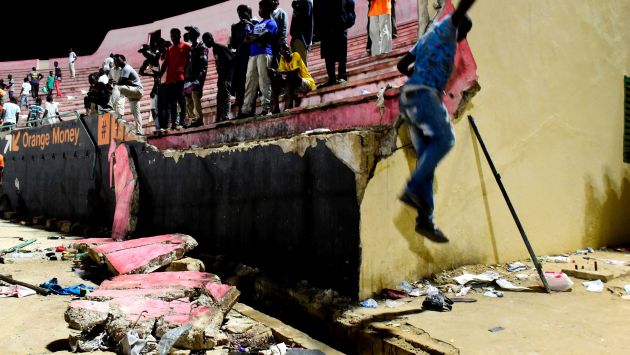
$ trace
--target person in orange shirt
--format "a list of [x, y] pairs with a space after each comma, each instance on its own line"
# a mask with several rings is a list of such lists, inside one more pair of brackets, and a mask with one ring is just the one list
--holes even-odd
[[2, 185], [4, 165], [4, 157], [1, 153], [0, 156], [0, 185]]
[[391, 0], [371, 0], [368, 14], [369, 18], [369, 36], [372, 44], [371, 51], [372, 56], [390, 52], [392, 49], [392, 27], [391, 12], [392, 8]]

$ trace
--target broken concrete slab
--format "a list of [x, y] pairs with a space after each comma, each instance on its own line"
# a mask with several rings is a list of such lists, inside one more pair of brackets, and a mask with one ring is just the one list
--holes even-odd
[[221, 328], [223, 330], [227, 333], [228, 338], [232, 344], [239, 344], [246, 347], [258, 347], [265, 344], [269, 344], [274, 342], [274, 336], [271, 328], [239, 313], [231, 310], [226, 316], [226, 321]]
[[70, 328], [83, 331], [89, 331], [97, 325], [104, 324], [109, 314], [110, 310], [109, 304], [104, 302], [91, 301], [87, 300], [75, 300], [70, 303], [64, 315], [65, 320], [69, 324]]
[[221, 286], [219, 278], [214, 274], [191, 271], [183, 272], [161, 272], [145, 274], [120, 275], [102, 283], [99, 289], [86, 296], [87, 301], [76, 301], [71, 303], [66, 313], [66, 320], [72, 328], [87, 331], [97, 325], [104, 325], [109, 336], [116, 341], [122, 339], [126, 332], [132, 328], [138, 332], [141, 337], [154, 336], [159, 339], [169, 330], [191, 322], [193, 327], [185, 332], [175, 344], [176, 347], [193, 350], [208, 349], [218, 345], [227, 343], [228, 338], [220, 329], [225, 315], [240, 293], [230, 285]]
[[184, 253], [192, 249], [197, 246], [197, 242], [190, 236], [182, 234], [170, 234], [137, 239], [121, 242], [106, 243], [89, 248], [88, 252], [92, 259], [101, 264], [106, 264], [111, 272], [116, 275], [122, 274], [149, 273], [171, 263], [175, 260], [182, 258]]
[[205, 267], [204, 263], [200, 260], [188, 257], [186, 257], [181, 259], [174, 261], [166, 267], [164, 271], [205, 271]]
[[562, 271], [569, 276], [572, 276], [580, 279], [587, 280], [600, 280], [604, 282], [607, 282], [615, 278], [613, 272], [605, 270], [596, 271], [592, 270], [588, 270], [562, 269]]
[[85, 238], [87, 239], [83, 239], [75, 240], [72, 245], [73, 248], [78, 250], [81, 252], [87, 252], [89, 248], [103, 244], [115, 242], [112, 238]]
[[108, 157], [110, 162], [110, 181], [113, 182], [116, 200], [116, 204], [112, 227], [112, 238], [116, 240], [122, 240], [135, 230], [137, 222], [137, 215], [139, 207], [139, 187], [137, 183], [137, 175], [135, 165], [126, 144], [124, 143], [117, 145], [115, 141], [111, 141]]

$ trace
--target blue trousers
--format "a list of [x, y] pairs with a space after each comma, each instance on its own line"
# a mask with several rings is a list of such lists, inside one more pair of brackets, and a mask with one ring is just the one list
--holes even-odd
[[[433, 187], [434, 171], [439, 163], [454, 145], [455, 141], [454, 131], [446, 109], [437, 90], [423, 86], [405, 86], [401, 91], [399, 102], [400, 111], [407, 120], [411, 139], [417, 156], [416, 168], [406, 186], [406, 191], [417, 195], [425, 205], [425, 211], [419, 211], [419, 218], [425, 217], [432, 221], [434, 206]], [[423, 212], [426, 216], [420, 216]]]

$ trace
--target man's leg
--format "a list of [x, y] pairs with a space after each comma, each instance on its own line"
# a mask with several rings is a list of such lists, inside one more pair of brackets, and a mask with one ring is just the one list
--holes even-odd
[[326, 69], [328, 77], [328, 83], [335, 83], [336, 81], [335, 66], [335, 60], [329, 57], [326, 57], [325, 60]]
[[395, 0], [391, 0], [391, 28], [392, 38], [396, 38], [398, 33], [397, 32], [396, 16], [395, 5]]
[[264, 54], [257, 56], [258, 82], [259, 88], [262, 94], [261, 104], [263, 112], [270, 112], [271, 96], [271, 79], [268, 72], [268, 68], [270, 68], [272, 57], [273, 56]]
[[306, 47], [304, 43], [301, 39], [296, 39], [292, 41], [292, 50], [299, 53], [299, 54], [303, 61], [306, 66], [308, 66], [307, 60], [308, 54], [307, 48]]
[[174, 84], [176, 85], [175, 92], [177, 99], [177, 103], [179, 107], [179, 119], [177, 125], [177, 126], [181, 126], [185, 123], [186, 117], [186, 104], [184, 95], [183, 90], [184, 82], [182, 81], [178, 81]]
[[187, 114], [190, 120], [190, 125], [195, 119], [196, 121], [196, 117], [194, 111], [194, 104], [192, 94], [185, 94], [185, 98]]
[[[201, 100], [203, 93], [202, 91], [193, 91], [192, 93], [193, 107], [193, 111], [196, 118], [197, 124], [203, 125], [203, 115], [201, 103]], [[229, 99], [229, 95], [228, 93], [228, 97]]]
[[143, 135], [142, 122], [142, 118], [140, 112], [139, 105], [139, 101], [143, 95], [143, 90], [137, 87], [129, 86], [119, 86], [120, 95], [129, 98], [129, 103], [132, 114], [136, 122], [136, 134]]
[[338, 79], [341, 80], [347, 81], [348, 80], [346, 68], [347, 57], [347, 53], [343, 52], [343, 57], [340, 61], [339, 59], [338, 70]]
[[392, 48], [391, 15], [387, 14], [377, 16], [379, 17], [379, 23], [380, 47], [381, 53], [387, 53], [391, 52]]
[[72, 62], [70, 62], [69, 65], [71, 76], [73, 79], [75, 76], [75, 64]]
[[31, 93], [33, 98], [36, 99], [38, 97], [39, 93], [39, 84], [32, 84], [32, 91]]
[[380, 26], [380, 22], [381, 20], [380, 16], [369, 16], [369, 37], [372, 44], [371, 49], [371, 55], [374, 56], [381, 54], [381, 35], [379, 30]]
[[[250, 116], [255, 114], [255, 103], [259, 80], [258, 79], [257, 56], [253, 57], [250, 57], [247, 70], [245, 89], [245, 94], [243, 106], [241, 108], [241, 112], [246, 116]], [[252, 108], [254, 108], [254, 112], [252, 112]]]
[[111, 105], [113, 109], [118, 115], [123, 116], [124, 114], [124, 110], [125, 98], [121, 92], [121, 86], [117, 85], [116, 84], [113, 88], [111, 98], [111, 102], [110, 107]]
[[230, 97], [228, 89], [228, 81], [224, 80], [217, 81], [217, 94], [216, 98], [217, 102], [217, 113], [216, 122], [224, 121], [229, 119], [230, 105]]

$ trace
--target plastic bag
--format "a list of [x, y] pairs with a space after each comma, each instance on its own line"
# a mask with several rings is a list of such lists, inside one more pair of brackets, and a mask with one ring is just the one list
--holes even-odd
[[544, 274], [550, 289], [554, 291], [567, 291], [571, 289], [573, 285], [573, 283], [569, 277], [565, 273], [559, 272], [545, 272]]

